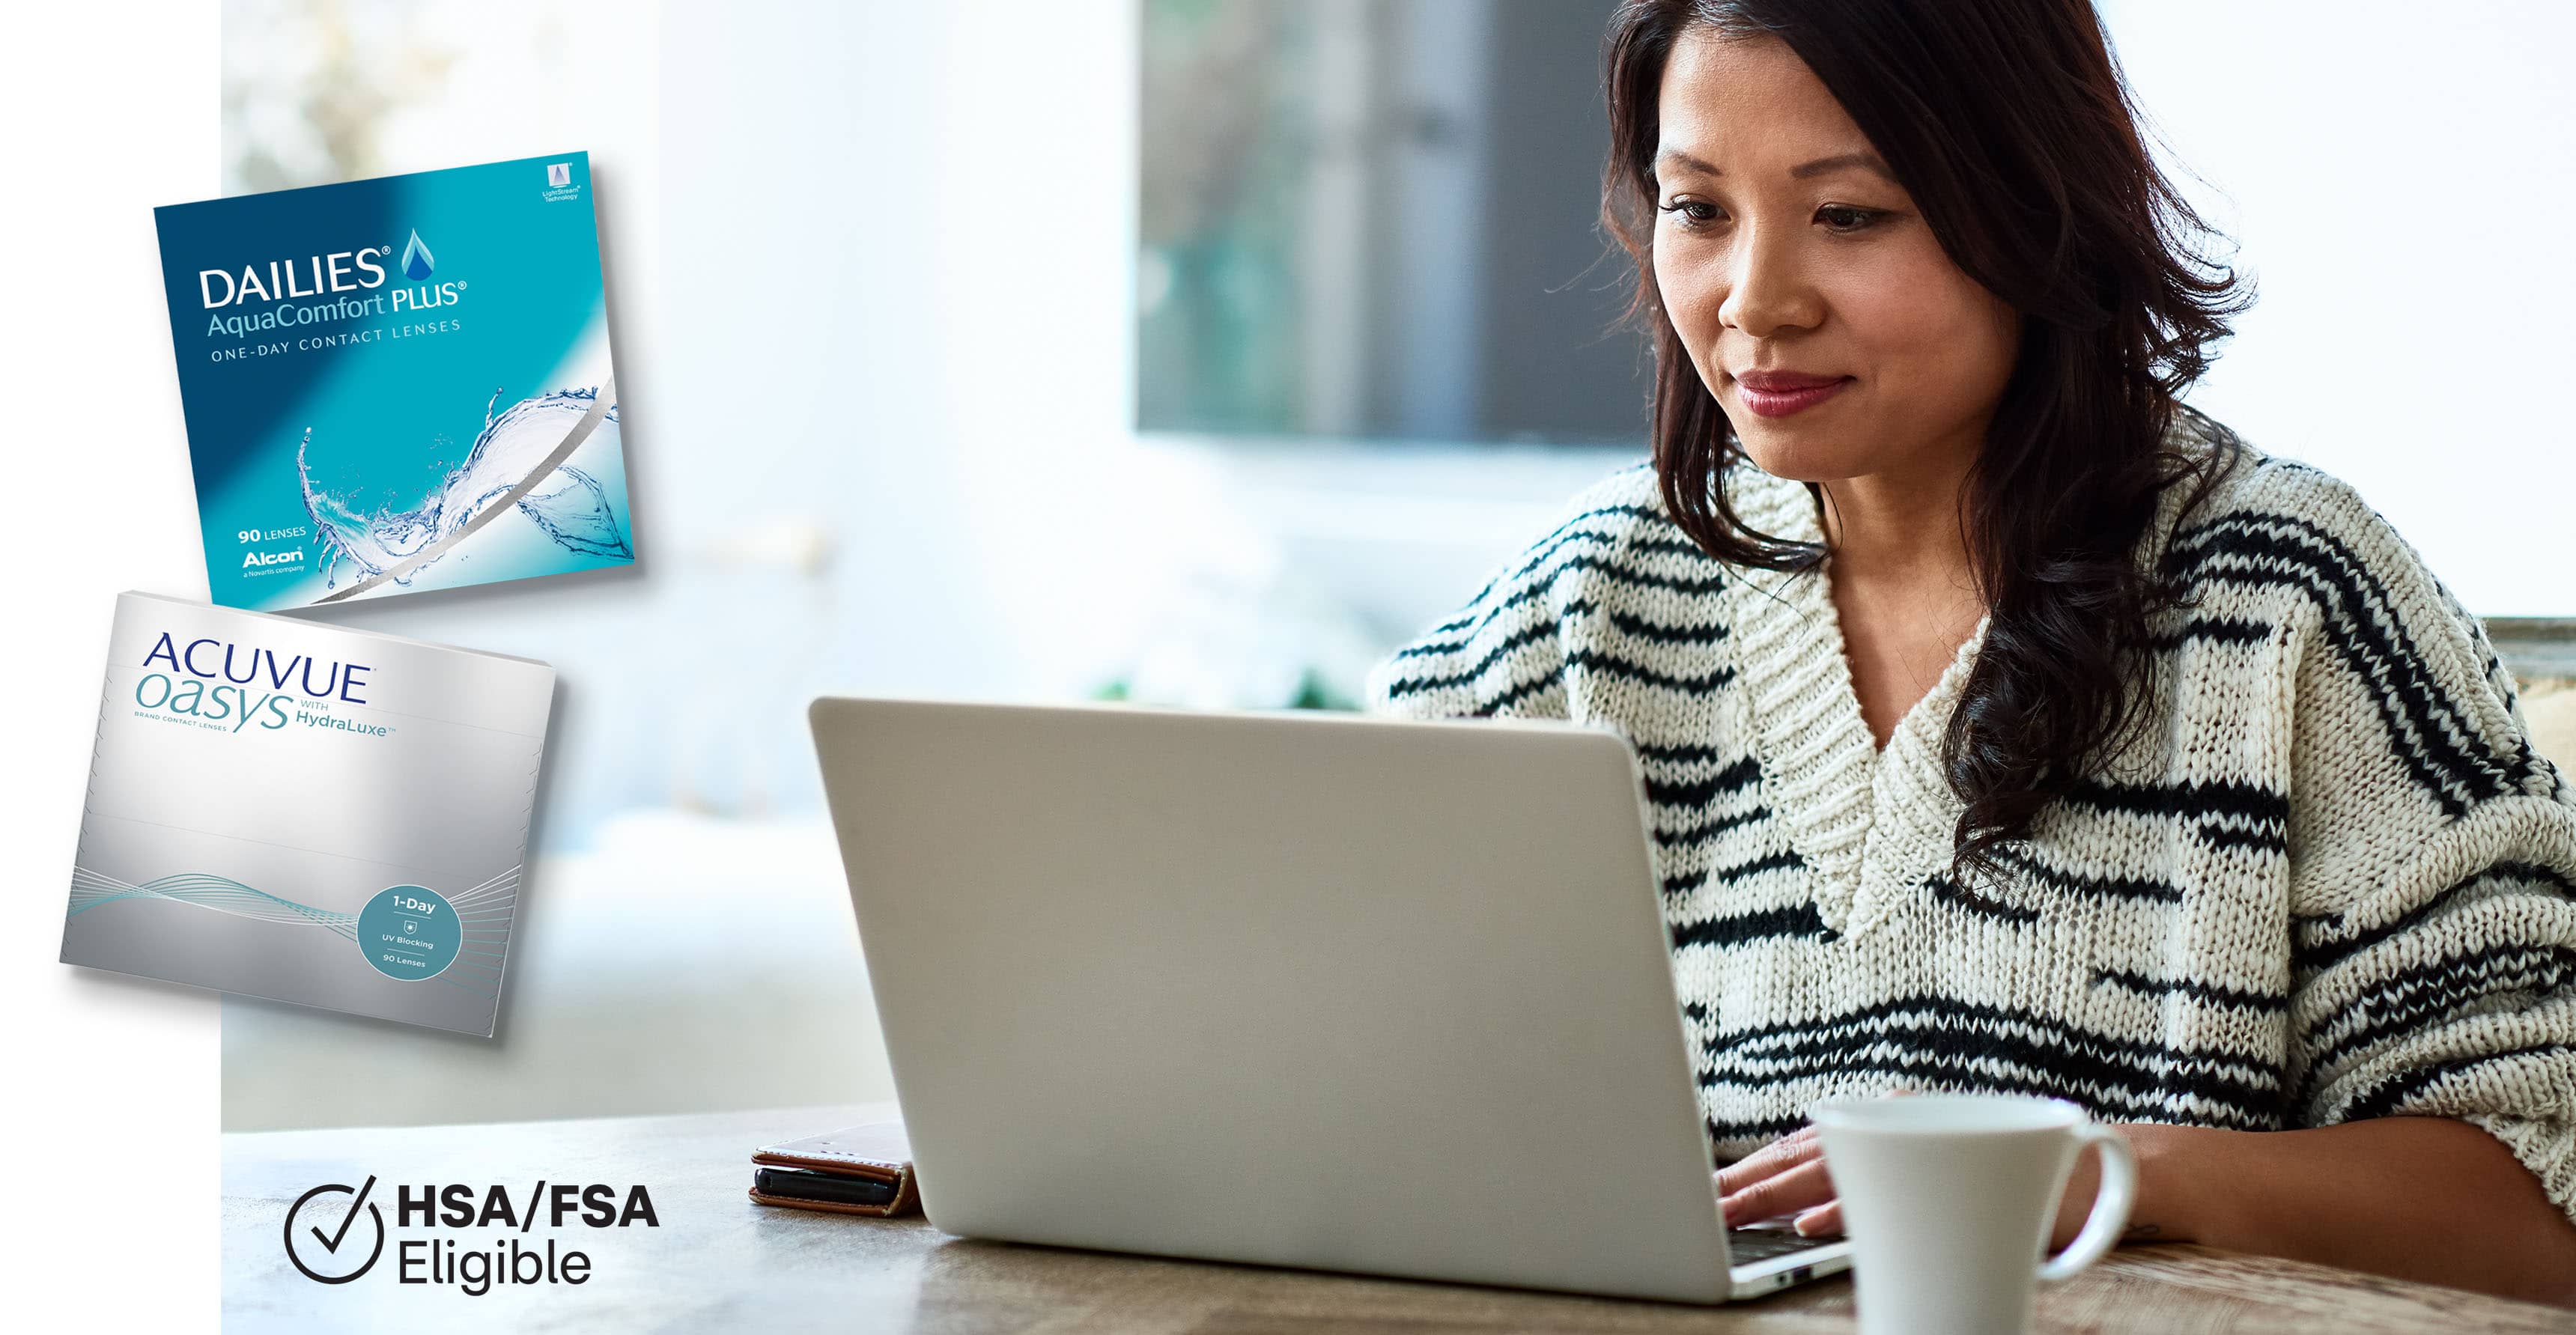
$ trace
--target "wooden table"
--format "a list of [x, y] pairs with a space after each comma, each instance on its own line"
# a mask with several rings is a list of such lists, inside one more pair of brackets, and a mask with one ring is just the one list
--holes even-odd
[[[756, 1145], [894, 1116], [891, 1104], [823, 1109], [483, 1125], [229, 1134], [224, 1139], [224, 1316], [226, 1329], [813, 1330], [943, 1332], [1405, 1332], [1438, 1335], [1476, 1331], [1837, 1332], [1853, 1328], [1851, 1286], [1839, 1277], [1746, 1305], [1704, 1308], [1156, 1259], [955, 1239], [915, 1219], [885, 1221], [756, 1206], [744, 1197]], [[2308, 1265], [2178, 1246], [2123, 1249], [2068, 1284], [2041, 1290], [2042, 1330], [2260, 1332], [2576, 1331], [2576, 1313]], [[478, 1212], [492, 1184], [506, 1188], [516, 1214], [539, 1182], [610, 1186], [622, 1211], [629, 1186], [645, 1185], [659, 1226], [584, 1227], [578, 1197], [563, 1228], [542, 1213], [524, 1233], [498, 1221], [451, 1229], [399, 1214], [398, 1186], [465, 1186]], [[290, 1208], [313, 1187], [335, 1182], [354, 1189], [372, 1174], [387, 1240], [379, 1262], [349, 1283], [319, 1284], [294, 1268], [283, 1246]], [[581, 1250], [591, 1263], [583, 1284], [501, 1285], [472, 1297], [453, 1284], [397, 1282], [401, 1244], [412, 1239], [422, 1255], [439, 1238], [467, 1247]], [[349, 1193], [326, 1192], [293, 1220], [295, 1229], [336, 1231], [348, 1212]], [[303, 1244], [307, 1264], [352, 1266], [372, 1226], [359, 1219], [343, 1238], [344, 1254]]]

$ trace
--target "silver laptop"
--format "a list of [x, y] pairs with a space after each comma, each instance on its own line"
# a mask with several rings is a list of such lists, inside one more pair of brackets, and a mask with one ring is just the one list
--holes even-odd
[[1632, 751], [1614, 733], [1532, 721], [1404, 722], [1318, 714], [1208, 714], [1111, 706], [1055, 708], [823, 697], [809, 712], [928, 1220], [957, 1235], [1196, 1258], [1691, 1302], [1750, 1297], [1845, 1268], [1849, 1245], [1723, 1226], [1670, 965]]

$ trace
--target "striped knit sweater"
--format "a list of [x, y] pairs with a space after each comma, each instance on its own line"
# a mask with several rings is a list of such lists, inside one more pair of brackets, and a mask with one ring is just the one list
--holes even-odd
[[[2008, 847], [2009, 877], [1962, 887], [1947, 874], [1959, 806], [1938, 760], [1943, 729], [1985, 632], [1982, 624], [1881, 752], [1860, 715], [1824, 573], [1786, 575], [1718, 563], [1672, 523], [1648, 465], [1611, 475], [1450, 619], [1375, 668], [1367, 684], [1371, 711], [1405, 717], [1546, 716], [1616, 730], [1640, 756], [1676, 979], [1694, 1044], [1703, 1111], [1722, 1161], [1797, 1127], [1820, 1097], [1902, 1088], [2032, 1092], [2071, 1099], [2102, 1119], [2282, 1130], [2398, 1113], [2463, 1117], [2495, 1134], [2576, 1215], [2576, 787], [2529, 746], [2513, 685], [2481, 630], [2385, 521], [2334, 477], [2250, 450], [2177, 530], [2178, 495], [2167, 495], [2145, 552], [2190, 595], [2155, 627], [2167, 663], [2145, 732]], [[1726, 480], [1738, 513], [1758, 531], [1816, 542], [1819, 519], [1807, 488], [1739, 465]], [[2197, 450], [2225, 428], [2185, 413], [2175, 439]]]

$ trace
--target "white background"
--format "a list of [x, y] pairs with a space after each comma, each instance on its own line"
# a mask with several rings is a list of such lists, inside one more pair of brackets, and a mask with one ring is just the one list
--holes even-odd
[[2565, 221], [2576, 212], [2576, 107], [2564, 58], [2576, 45], [2576, 5], [2535, 0], [2453, 0], [2435, 7], [2392, 0], [2107, 0], [2099, 5], [2138, 99], [2187, 173], [2176, 175], [2214, 223], [2237, 236], [2260, 293], [2193, 401], [2271, 452], [2305, 459], [2347, 480], [2407, 538], [2470, 610], [2484, 616], [2576, 616], [2576, 432], [2564, 394], [2576, 360], [2576, 262]]
[[[738, 169], [663, 218], [659, 246], [692, 256], [693, 285], [668, 286], [674, 313], [756, 314], [776, 346], [714, 328], [619, 348], [659, 372], [634, 384], [667, 428], [706, 415], [727, 378], [779, 376], [803, 396], [766, 402], [750, 468], [674, 467], [701, 443], [642, 430], [675, 529], [688, 529], [679, 484], [703, 482], [747, 514], [814, 451], [854, 450], [836, 482], [860, 499], [856, 604], [885, 618], [852, 628], [838, 672], [892, 689], [1028, 695], [1073, 690], [1151, 631], [1157, 589], [1183, 559], [1220, 570], [1303, 569], [1354, 601], [1387, 586], [1380, 619], [1393, 625], [1470, 591], [1476, 569], [1520, 542], [1575, 480], [1563, 463], [1512, 455], [1208, 453], [1126, 432], [1132, 81], [1126, 9], [978, 4], [931, 10], [886, 5], [844, 21], [786, 4], [752, 27], [672, 16], [667, 50], [708, 62], [706, 81], [663, 69], [664, 112], [700, 99], [665, 142]], [[150, 208], [220, 193], [217, 9], [14, 6], [0, 35], [0, 404], [6, 405], [0, 553], [12, 604], [0, 651], [0, 886], [4, 886], [0, 1256], [13, 1326], [199, 1329], [216, 1319], [217, 1004], [212, 996], [68, 970], [54, 962], [112, 594], [127, 587], [170, 588], [199, 562]], [[2316, 5], [2123, 0], [2106, 8], [2142, 98], [2263, 281], [2263, 299], [2198, 400], [2267, 447], [2352, 478], [2479, 613], [2576, 615], [2566, 564], [2576, 461], [2554, 390], [2572, 359], [2571, 114], [2545, 59], [2576, 46], [2576, 8], [2551, 4]], [[448, 608], [405, 630], [498, 647], [546, 614], [525, 602], [477, 624]], [[479, 143], [412, 143], [403, 170], [504, 155]], [[718, 115], [755, 99], [795, 123], [793, 136]], [[753, 40], [760, 29], [835, 35], [839, 48]], [[844, 417], [852, 366], [875, 416]], [[803, 260], [780, 241], [844, 237]]]
[[13, 6], [0, 41], [0, 402], [6, 406], [0, 554], [10, 605], [0, 655], [0, 813], [1, 1072], [0, 1081], [0, 1281], [18, 1329], [207, 1329], [215, 1324], [217, 1279], [217, 999], [209, 993], [102, 977], [56, 964], [73, 835], [96, 717], [97, 677], [116, 590], [159, 587], [200, 561], [150, 209], [217, 194], [219, 121], [215, 7], [172, 5], [144, 14], [109, 5]]

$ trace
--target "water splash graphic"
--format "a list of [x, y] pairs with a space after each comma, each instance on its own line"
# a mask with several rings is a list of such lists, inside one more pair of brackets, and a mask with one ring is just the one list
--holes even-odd
[[415, 229], [411, 234], [400, 260], [400, 267], [405, 276], [414, 281], [426, 280], [434, 271], [434, 257]]
[[[598, 396], [594, 388], [557, 391], [521, 401], [494, 417], [499, 390], [487, 404], [484, 424], [461, 465], [449, 472], [415, 509], [366, 508], [317, 484], [309, 462], [312, 434], [308, 427], [296, 457], [304, 500], [320, 550], [319, 563], [328, 588], [374, 577], [455, 533], [519, 483], [560, 444]], [[518, 508], [557, 544], [576, 554], [631, 560], [632, 549], [605, 488], [591, 476], [567, 462], [518, 502]], [[611, 406], [579, 453], [603, 447], [613, 458], [619, 449], [617, 407]], [[392, 581], [404, 585], [455, 553], [443, 553]]]

